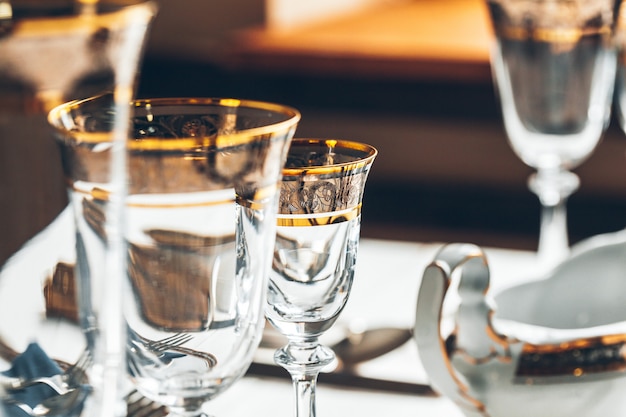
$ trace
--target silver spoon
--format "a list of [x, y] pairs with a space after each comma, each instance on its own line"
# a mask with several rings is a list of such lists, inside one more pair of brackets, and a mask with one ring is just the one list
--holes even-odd
[[339, 359], [341, 365], [347, 368], [351, 367], [359, 363], [374, 359], [398, 348], [411, 339], [412, 333], [411, 329], [390, 327], [371, 328], [360, 332], [349, 332], [342, 340], [331, 346], [332, 349]]
[[[376, 358], [392, 351], [406, 343], [412, 336], [412, 331], [406, 328], [386, 327], [356, 330], [350, 326], [342, 330], [342, 337], [337, 341], [331, 344], [330, 347], [335, 353], [339, 361], [340, 366], [349, 368], [359, 363]], [[261, 348], [276, 349], [281, 347], [288, 342], [286, 338], [269, 325], [267, 325], [264, 331], [263, 338], [260, 345]]]

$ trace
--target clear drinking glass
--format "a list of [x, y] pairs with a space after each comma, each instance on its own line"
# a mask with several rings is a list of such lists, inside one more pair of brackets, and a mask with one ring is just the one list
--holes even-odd
[[542, 208], [542, 214], [538, 254], [541, 261], [547, 266], [557, 263], [569, 252], [566, 213], [566, 199], [579, 187], [579, 179], [571, 170], [583, 162], [593, 151], [599, 142], [609, 120], [616, 65], [614, 35], [620, 0], [487, 0], [496, 40], [491, 60], [502, 109], [505, 128], [512, 148], [524, 162], [538, 171], [529, 179], [529, 187], [539, 198]]
[[[100, 182], [119, 202], [125, 190], [125, 170], [116, 170], [124, 164], [129, 112], [145, 38], [156, 10], [155, 2], [141, 0], [59, 1], [4, 1], [0, 2], [0, 213], [0, 366], [0, 408], [12, 416], [22, 408], [56, 404], [48, 414], [104, 416], [124, 415], [125, 407], [120, 389], [124, 376], [123, 356], [125, 345], [120, 309], [122, 260], [118, 203], [108, 206], [110, 221], [102, 226], [108, 230], [108, 238], [98, 254], [98, 264], [91, 265], [92, 277], [97, 273], [106, 284], [99, 287], [93, 299], [83, 298], [82, 290], [94, 284], [86, 273], [76, 278], [74, 266], [79, 248], [74, 247], [71, 221], [64, 224], [67, 201], [66, 181], [73, 184], [73, 178], [62, 174], [68, 162], [59, 156], [59, 144], [46, 117], [53, 108], [65, 102], [111, 91], [111, 106], [117, 110], [112, 120], [110, 150], [100, 149], [110, 157], [100, 159]], [[67, 396], [40, 384], [26, 387], [34, 378], [53, 375], [62, 376]], [[90, 144], [82, 143], [76, 147], [88, 152]]]
[[[282, 105], [233, 99], [192, 98], [134, 100], [132, 116], [133, 129], [128, 144], [129, 191], [124, 205], [125, 239], [127, 246], [127, 281], [124, 313], [128, 338], [128, 368], [135, 387], [147, 397], [167, 406], [173, 415], [201, 415], [203, 404], [228, 388], [245, 373], [252, 360], [264, 326], [264, 305], [275, 234], [279, 182], [288, 147], [300, 117], [296, 110]], [[84, 240], [87, 258], [103, 237], [102, 221], [107, 217], [102, 209], [109, 196], [98, 184], [99, 148], [107, 148], [113, 114], [106, 96], [68, 104], [58, 110], [58, 119], [72, 144], [92, 143], [89, 151], [67, 146], [65, 157], [77, 161], [77, 152], [87, 152], [73, 168], [83, 177], [74, 183], [72, 199], [80, 218], [79, 235]]]
[[267, 300], [266, 315], [270, 323], [288, 339], [288, 344], [275, 352], [275, 361], [291, 374], [295, 391], [296, 417], [315, 416], [315, 386], [319, 372], [334, 361], [335, 356], [332, 350], [320, 344], [318, 338], [333, 325], [346, 304], [353, 280], [360, 230], [362, 198], [367, 177], [377, 152], [373, 147], [357, 142], [329, 139], [293, 139], [283, 171], [275, 247]]

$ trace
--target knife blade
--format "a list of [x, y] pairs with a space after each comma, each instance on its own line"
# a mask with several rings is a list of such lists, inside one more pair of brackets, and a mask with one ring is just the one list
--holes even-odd
[[[364, 389], [425, 396], [439, 396], [429, 385], [425, 384], [401, 381], [395, 381], [362, 376], [350, 370], [340, 371], [342, 370], [325, 373], [320, 373], [318, 377], [318, 383], [344, 387]], [[258, 362], [253, 362], [248, 370], [247, 375], [271, 377], [276, 378], [283, 378], [290, 382], [291, 379], [287, 371], [276, 365]]]

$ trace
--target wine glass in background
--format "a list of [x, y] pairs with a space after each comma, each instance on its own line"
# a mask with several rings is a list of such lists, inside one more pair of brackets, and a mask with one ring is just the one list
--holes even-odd
[[320, 344], [318, 338], [333, 325], [346, 303], [352, 284], [359, 240], [362, 198], [367, 177], [377, 152], [372, 146], [350, 141], [315, 139], [293, 139], [282, 178], [276, 239], [267, 301], [266, 314], [269, 322], [288, 339], [288, 344], [275, 352], [275, 361], [290, 373], [294, 385], [296, 417], [315, 416], [315, 389], [317, 377], [321, 370], [335, 361], [333, 350]]
[[616, 43], [618, 50], [618, 56], [617, 71], [615, 87], [615, 107], [617, 120], [622, 131], [626, 133], [626, 7], [621, 7], [620, 11], [620, 15], [618, 19], [618, 29], [616, 39]]
[[529, 188], [538, 196], [542, 207], [538, 254], [540, 264], [547, 268], [561, 261], [569, 252], [566, 206], [567, 199], [579, 186], [579, 178], [572, 170], [589, 157], [599, 142], [609, 121], [616, 66], [614, 35], [620, 0], [486, 0], [495, 35], [495, 41], [491, 57], [491, 62], [502, 111], [505, 129], [512, 148], [522, 161], [538, 171], [529, 178]]
[[[125, 292], [124, 315], [128, 333], [128, 366], [133, 384], [141, 394], [168, 407], [172, 415], [198, 416], [203, 414], [202, 406], [242, 377], [251, 363], [265, 323], [264, 307], [275, 232], [280, 178], [288, 147], [300, 117], [295, 109], [275, 104], [234, 99], [173, 98], [134, 100], [132, 117], [133, 131], [128, 143], [128, 167], [129, 189], [124, 208], [128, 284]], [[66, 136], [64, 157], [73, 164], [72, 198], [79, 218], [77, 237], [84, 243], [86, 259], [99, 245], [104, 233], [102, 222], [106, 215], [101, 209], [109, 196], [98, 184], [100, 161], [108, 146], [108, 133], [113, 115], [107, 96], [71, 103], [56, 110], [54, 120]]]

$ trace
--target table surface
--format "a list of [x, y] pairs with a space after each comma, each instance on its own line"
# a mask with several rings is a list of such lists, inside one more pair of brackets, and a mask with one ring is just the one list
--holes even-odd
[[[436, 242], [427, 243], [366, 239], [361, 239], [354, 282], [349, 300], [336, 326], [357, 322], [369, 327], [382, 327], [387, 326], [412, 327], [418, 288], [423, 270], [443, 244]], [[351, 414], [407, 416], [462, 416], [453, 404], [444, 397], [414, 395], [380, 390], [326, 385], [319, 383], [317, 395], [317, 409], [320, 416], [342, 416]], [[293, 394], [290, 380], [286, 372], [283, 377], [246, 376], [227, 391], [207, 405], [208, 414], [218, 417], [232, 417], [281, 415], [288, 416], [293, 414]], [[53, 265], [60, 259], [73, 256], [71, 211], [67, 208], [46, 230], [30, 241], [20, 253], [9, 261], [0, 273], [3, 278], [8, 274], [41, 274], [41, 264]], [[428, 378], [421, 366], [414, 341], [410, 340], [399, 349], [359, 366], [358, 370], [361, 375], [405, 382], [428, 383]], [[496, 292], [530, 278], [536, 265], [535, 253], [484, 247], [490, 266], [492, 290]], [[35, 253], [40, 255], [36, 264], [29, 261]]]
[[[418, 289], [422, 272], [441, 247], [441, 243], [419, 243], [366, 239], [361, 239], [355, 279], [349, 301], [340, 319], [343, 323], [358, 320], [371, 327], [384, 326], [412, 326]], [[447, 398], [387, 392], [325, 385], [320, 383], [317, 390], [317, 410], [319, 416], [334, 417], [350, 415], [433, 416], [462, 416], [459, 410]], [[293, 394], [289, 378], [285, 372], [285, 378], [247, 376], [207, 406], [208, 413], [220, 417], [269, 416], [293, 416]], [[488, 259], [492, 276], [492, 291], [498, 291], [530, 278], [536, 264], [534, 253], [484, 247]], [[411, 340], [401, 348], [386, 355], [362, 365], [360, 371], [365, 375], [389, 377], [409, 382], [428, 382], [427, 378], [419, 362], [415, 344]]]

